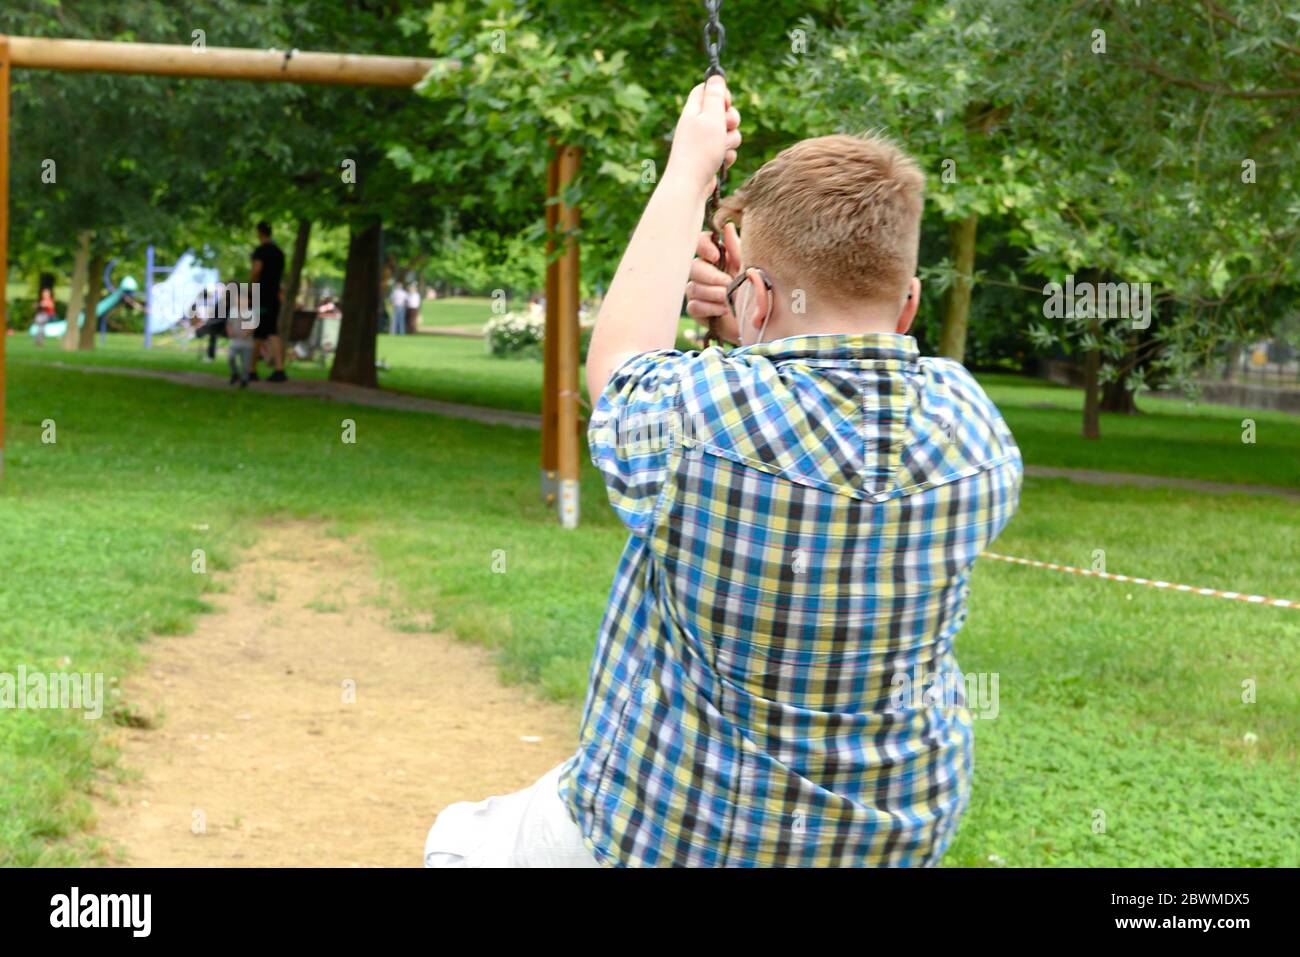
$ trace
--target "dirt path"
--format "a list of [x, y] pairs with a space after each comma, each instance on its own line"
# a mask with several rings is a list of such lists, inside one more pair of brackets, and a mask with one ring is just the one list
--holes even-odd
[[424, 327], [420, 328], [417, 335], [445, 336], [482, 339], [485, 337], [483, 324], [473, 324], [471, 325]]
[[[446, 804], [521, 789], [567, 756], [576, 743], [577, 715], [573, 708], [541, 701], [525, 689], [500, 686], [490, 653], [447, 636], [392, 630], [376, 601], [381, 589], [355, 544], [325, 536], [319, 527], [299, 523], [269, 527], [243, 565], [224, 575], [229, 591], [213, 598], [219, 610], [200, 617], [192, 635], [153, 639], [144, 665], [124, 682], [124, 698], [136, 713], [155, 719], [155, 728], [115, 730], [122, 766], [139, 777], [119, 786], [105, 785], [97, 804], [99, 835], [117, 847], [122, 863], [140, 866], [419, 866], [427, 827]], [[347, 681], [355, 682], [355, 703], [345, 700]]]
[[1062, 478], [1079, 483], [1110, 486], [1119, 485], [1129, 485], [1148, 488], [1159, 487], [1210, 494], [1243, 494], [1300, 498], [1300, 489], [1296, 488], [1262, 485], [1251, 485], [1205, 480], [1081, 469], [1073, 469], [1028, 465], [1024, 472], [1031, 477]]

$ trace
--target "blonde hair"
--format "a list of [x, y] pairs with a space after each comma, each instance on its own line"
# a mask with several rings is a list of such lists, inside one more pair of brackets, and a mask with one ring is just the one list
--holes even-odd
[[745, 266], [762, 266], [776, 281], [803, 288], [810, 298], [821, 297], [846, 305], [858, 301], [893, 302], [901, 300], [916, 269], [925, 177], [915, 161], [888, 138], [869, 135], [832, 135], [804, 140], [781, 152], [752, 175], [741, 189], [722, 200], [714, 220], [720, 226], [728, 220], [744, 225]]

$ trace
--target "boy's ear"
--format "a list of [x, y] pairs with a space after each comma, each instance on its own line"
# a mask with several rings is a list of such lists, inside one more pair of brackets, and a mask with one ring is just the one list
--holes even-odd
[[919, 305], [921, 289], [920, 280], [914, 276], [909, 282], [907, 294], [899, 314], [895, 330], [899, 334], [907, 334], [911, 327], [916, 315]]
[[771, 292], [766, 286], [759, 271], [751, 267], [747, 285], [752, 291], [750, 298], [751, 304], [748, 318], [752, 328], [757, 332], [765, 328], [771, 318], [774, 304], [771, 300]]

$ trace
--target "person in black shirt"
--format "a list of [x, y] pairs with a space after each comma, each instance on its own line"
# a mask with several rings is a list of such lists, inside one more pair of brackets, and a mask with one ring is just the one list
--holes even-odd
[[265, 348], [268, 352], [267, 358], [275, 368], [268, 380], [274, 382], [285, 381], [283, 344], [277, 330], [280, 307], [281, 285], [285, 263], [284, 253], [272, 240], [272, 229], [266, 221], [257, 223], [258, 245], [251, 255], [251, 282], [258, 285], [259, 319], [254, 333], [255, 347], [253, 352], [251, 380], [257, 380], [258, 353]]

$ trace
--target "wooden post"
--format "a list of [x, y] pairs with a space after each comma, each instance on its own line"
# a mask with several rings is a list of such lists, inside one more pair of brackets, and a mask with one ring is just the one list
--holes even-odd
[[6, 380], [6, 342], [8, 335], [7, 293], [8, 259], [9, 167], [10, 75], [10, 54], [8, 37], [0, 35], [0, 479], [4, 475]]
[[[561, 202], [559, 206], [559, 223], [563, 234], [564, 252], [558, 262], [557, 369], [558, 398], [557, 433], [557, 451], [559, 478], [559, 517], [563, 528], [576, 528], [579, 520], [579, 465], [580, 461], [579, 424], [579, 253], [576, 234], [579, 223], [579, 208]], [[580, 150], [566, 145], [559, 152], [557, 191], [561, 194], [575, 179], [579, 168]]]
[[559, 264], [554, 257], [555, 235], [559, 220], [559, 205], [552, 201], [558, 193], [558, 153], [552, 145], [552, 152], [548, 161], [545, 217], [547, 233], [546, 253], [547, 259], [545, 289], [544, 376], [542, 406], [541, 491], [544, 502], [554, 504], [558, 499], [558, 457], [556, 444], [558, 420], [558, 354]]

